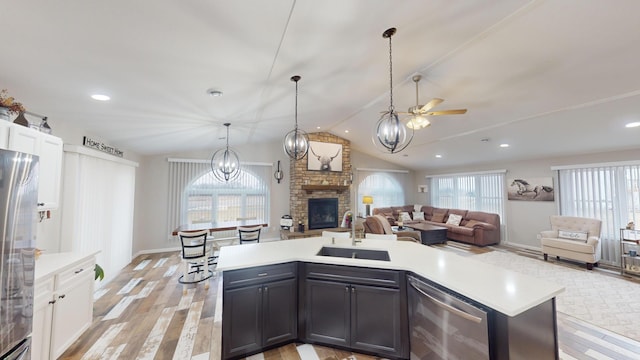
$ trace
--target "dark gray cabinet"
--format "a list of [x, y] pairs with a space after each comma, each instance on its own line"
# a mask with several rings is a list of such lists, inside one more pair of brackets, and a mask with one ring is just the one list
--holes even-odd
[[261, 351], [266, 348], [288, 342], [297, 339], [297, 296], [298, 292], [297, 277], [297, 267], [295, 263], [268, 266], [229, 271], [224, 272], [223, 279], [223, 321], [222, 325], [223, 355], [224, 359], [238, 358], [253, 353]]
[[402, 272], [398, 271], [317, 264], [304, 264], [304, 292], [301, 292], [301, 303], [300, 322], [303, 329], [303, 339], [309, 342], [343, 347], [384, 356], [408, 358], [408, 334], [406, 297], [402, 295], [405, 290]]

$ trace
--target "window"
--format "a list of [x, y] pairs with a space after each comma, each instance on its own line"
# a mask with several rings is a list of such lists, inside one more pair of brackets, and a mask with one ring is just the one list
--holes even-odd
[[242, 172], [235, 181], [223, 182], [216, 179], [211, 173], [209, 161], [185, 160], [170, 160], [169, 173], [169, 218], [168, 225], [171, 230], [179, 225], [212, 222], [216, 223], [233, 222], [244, 219], [264, 223], [269, 223], [269, 207], [271, 164], [242, 164]]
[[580, 168], [555, 168], [558, 172], [560, 194], [560, 215], [596, 218], [602, 220], [601, 237], [602, 263], [619, 264], [619, 229], [625, 227], [628, 222], [632, 221], [637, 224], [640, 219], [640, 164], [614, 164], [610, 166], [606, 164], [597, 166], [584, 166]]
[[376, 170], [366, 170], [358, 169], [358, 176], [360, 180], [358, 187], [357, 204], [358, 202], [358, 211], [361, 215], [366, 213], [366, 209], [362, 201], [363, 196], [367, 195], [373, 197], [373, 201], [372, 209], [376, 208], [394, 206], [400, 206], [405, 204], [405, 198], [404, 189], [408, 172], [404, 171]]
[[472, 174], [462, 174], [435, 176], [431, 178], [431, 203], [433, 207], [462, 209], [500, 214], [500, 219], [504, 219], [504, 190], [505, 176], [504, 171], [498, 171], [494, 172], [487, 172]]

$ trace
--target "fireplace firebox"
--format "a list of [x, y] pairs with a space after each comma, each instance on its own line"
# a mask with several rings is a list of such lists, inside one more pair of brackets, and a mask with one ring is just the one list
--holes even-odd
[[314, 229], [333, 228], [338, 227], [338, 198], [317, 198], [313, 199], [308, 199], [308, 224], [310, 230]]

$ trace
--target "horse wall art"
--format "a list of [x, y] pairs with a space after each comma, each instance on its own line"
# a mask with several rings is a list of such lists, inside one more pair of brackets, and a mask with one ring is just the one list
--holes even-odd
[[526, 180], [521, 178], [519, 179], [512, 179], [508, 181], [509, 185], [508, 190], [508, 199], [511, 200], [545, 201], [554, 201], [554, 196], [553, 179], [549, 177], [550, 178], [534, 178]]

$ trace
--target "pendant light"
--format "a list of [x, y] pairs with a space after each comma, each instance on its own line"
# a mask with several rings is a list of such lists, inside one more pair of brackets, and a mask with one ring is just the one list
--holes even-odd
[[389, 67], [390, 89], [390, 104], [388, 110], [384, 112], [378, 121], [374, 130], [374, 135], [372, 139], [377, 148], [392, 153], [398, 153], [405, 149], [413, 139], [414, 133], [413, 129], [408, 129], [399, 119], [398, 114], [395, 110], [393, 103], [393, 89], [392, 66], [392, 55], [391, 38], [396, 32], [396, 28], [390, 28], [385, 31], [382, 36], [389, 39]]
[[229, 129], [230, 123], [226, 123], [223, 125], [227, 128], [226, 147], [218, 150], [212, 155], [211, 162], [211, 167], [214, 177], [218, 180], [227, 182], [236, 179], [240, 173], [240, 162], [237, 153], [229, 147]]
[[296, 85], [295, 106], [295, 128], [286, 134], [283, 143], [285, 153], [292, 159], [299, 160], [305, 157], [309, 148], [309, 140], [306, 132], [298, 128], [297, 113], [298, 84], [298, 82], [301, 78], [300, 76], [296, 75], [291, 77], [291, 81], [294, 81]]

